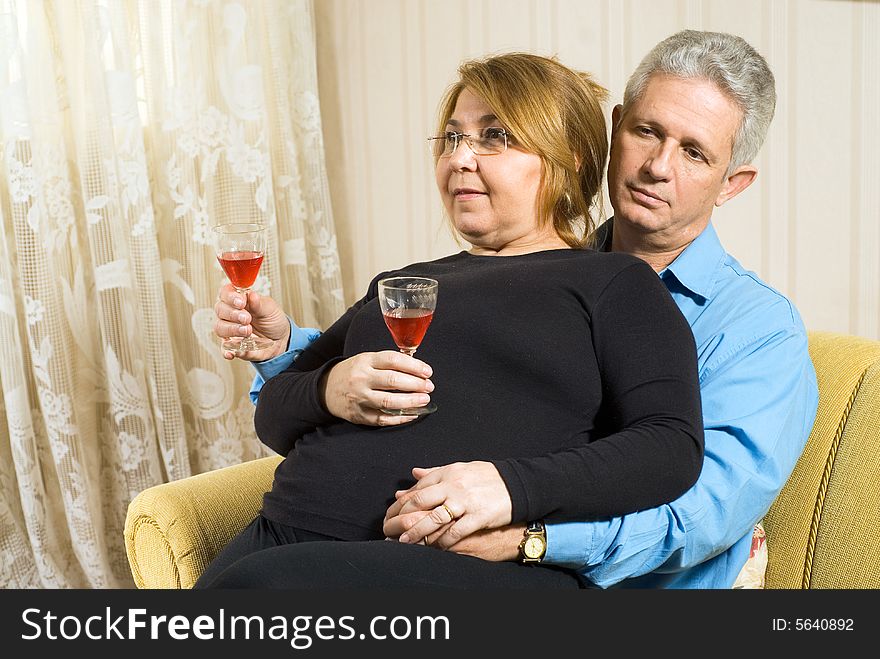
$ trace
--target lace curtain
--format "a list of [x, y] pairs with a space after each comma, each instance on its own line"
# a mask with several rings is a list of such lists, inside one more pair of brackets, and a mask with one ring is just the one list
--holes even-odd
[[340, 271], [325, 171], [317, 88], [312, 7], [308, 0], [223, 1], [195, 0], [0, 0], [0, 382], [5, 423], [0, 424], [0, 587], [132, 587], [122, 533], [128, 502], [145, 487], [264, 455], [253, 431], [253, 407], [246, 395], [252, 374], [246, 363], [223, 361], [212, 333], [214, 299], [224, 277], [208, 240], [212, 224], [260, 220], [270, 225], [270, 245], [255, 289], [274, 296], [305, 325], [325, 327], [344, 311]]

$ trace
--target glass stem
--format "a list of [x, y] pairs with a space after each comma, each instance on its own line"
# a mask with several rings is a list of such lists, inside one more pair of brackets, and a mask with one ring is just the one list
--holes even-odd
[[[252, 333], [249, 337], [243, 337], [239, 345], [237, 352], [243, 354], [248, 351], [256, 349]], [[245, 307], [247, 306], [248, 298], [248, 294], [251, 288], [241, 288], [234, 286], [236, 291], [243, 296]]]

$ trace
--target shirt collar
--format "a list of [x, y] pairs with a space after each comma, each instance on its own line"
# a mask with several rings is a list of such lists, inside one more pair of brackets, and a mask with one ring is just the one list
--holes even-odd
[[711, 300], [713, 290], [718, 277], [719, 268], [726, 254], [714, 228], [710, 221], [700, 234], [669, 266], [659, 273], [662, 279], [668, 272], [672, 273], [681, 284], [696, 294], [707, 300]]
[[[668, 266], [658, 273], [661, 278], [672, 275], [684, 286], [692, 292], [707, 300], [711, 299], [719, 268], [726, 254], [711, 221], [695, 240]], [[611, 251], [613, 235], [613, 217], [595, 229], [595, 243], [597, 251]]]
[[612, 247], [613, 227], [613, 216], [596, 228], [593, 234], [595, 249], [602, 252], [610, 252]]

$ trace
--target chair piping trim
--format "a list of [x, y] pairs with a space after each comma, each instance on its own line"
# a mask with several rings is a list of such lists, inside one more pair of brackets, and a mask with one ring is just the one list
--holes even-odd
[[865, 369], [852, 391], [833, 439], [822, 475], [811, 522], [802, 583], [802, 589], [809, 589], [811, 585], [812, 567], [818, 533], [818, 529], [824, 508], [824, 502], [831, 474], [843, 432], [847, 423], [850, 412], [865, 377], [868, 369]]
[[[166, 534], [160, 525], [152, 518], [141, 516], [133, 523], [130, 544], [127, 540], [133, 560], [130, 560], [130, 565], [137, 587], [143, 589], [153, 587], [147, 584], [140, 569], [139, 559], [137, 555], [135, 538], [141, 526], [148, 525], [155, 529], [165, 543], [170, 553], [176, 558], [173, 548]], [[176, 584], [177, 588], [180, 588], [181, 582], [179, 571], [175, 560], [173, 567]]]

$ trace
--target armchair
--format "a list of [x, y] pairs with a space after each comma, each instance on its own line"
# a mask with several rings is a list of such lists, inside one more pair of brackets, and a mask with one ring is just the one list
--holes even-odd
[[[857, 337], [823, 332], [811, 332], [810, 352], [818, 377], [820, 399], [816, 422], [806, 448], [789, 480], [764, 520], [769, 555], [765, 588], [880, 588], [880, 493], [875, 485], [880, 481], [880, 342]], [[129, 506], [124, 532], [127, 554], [137, 588], [190, 588], [217, 552], [259, 512], [263, 493], [269, 489], [280, 457], [269, 457], [149, 488], [136, 496]]]

